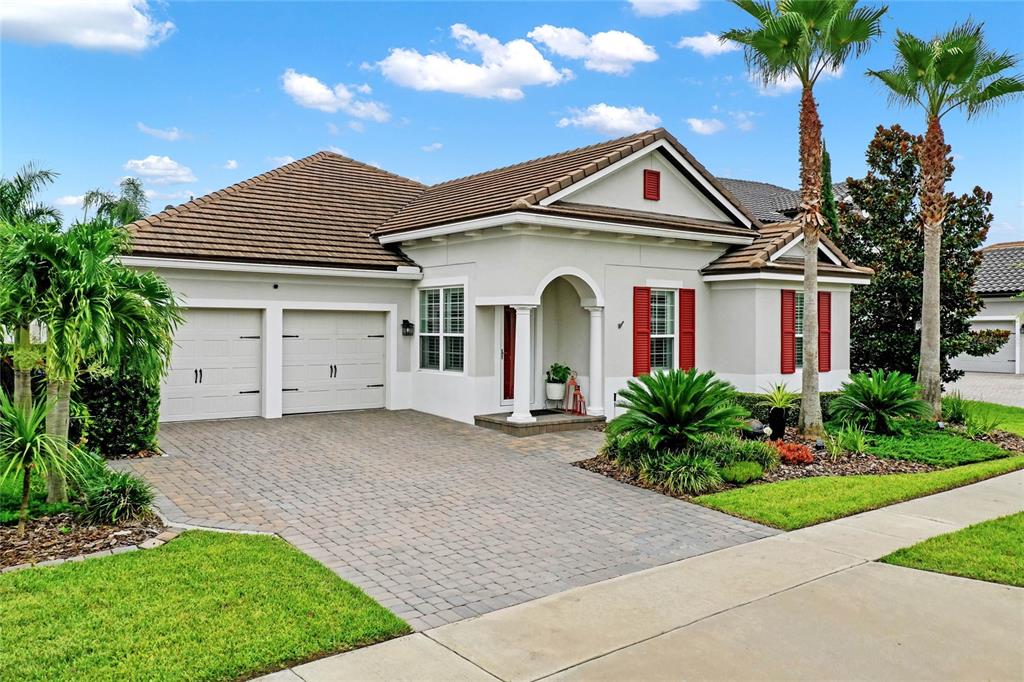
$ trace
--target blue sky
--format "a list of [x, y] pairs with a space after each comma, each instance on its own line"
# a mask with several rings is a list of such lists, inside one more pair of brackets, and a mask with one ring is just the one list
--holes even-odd
[[[626, 0], [594, 3], [361, 3], [211, 2], [167, 3], [115, 0], [99, 9], [71, 0], [18, 0], [5, 6], [0, 61], [0, 163], [6, 176], [31, 159], [62, 174], [44, 198], [60, 204], [69, 217], [79, 214], [73, 200], [92, 187], [113, 188], [123, 175], [140, 175], [152, 193], [151, 210], [207, 193], [321, 149], [331, 149], [429, 184], [663, 124], [712, 171], [719, 175], [797, 186], [797, 92], [766, 92], [748, 80], [740, 51], [702, 54], [709, 41], [685, 40], [749, 23], [736, 7], [707, 0], [661, 0], [635, 5]], [[885, 35], [866, 56], [849, 64], [840, 76], [822, 81], [816, 90], [836, 179], [864, 174], [864, 151], [876, 125], [898, 123], [916, 133], [924, 130], [920, 112], [890, 108], [880, 87], [862, 74], [869, 68], [885, 68], [893, 62], [892, 40], [897, 27], [925, 38], [969, 17], [985, 23], [987, 39], [994, 48], [1024, 54], [1024, 2], [908, 2], [896, 1], [885, 18]], [[944, 120], [946, 136], [957, 157], [952, 189], [963, 192], [978, 184], [993, 193], [995, 218], [988, 242], [1024, 239], [1024, 102], [1016, 101], [974, 122], [954, 113]]]

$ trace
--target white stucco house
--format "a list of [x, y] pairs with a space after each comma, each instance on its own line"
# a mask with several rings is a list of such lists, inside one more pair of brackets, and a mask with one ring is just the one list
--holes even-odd
[[[764, 223], [664, 130], [658, 129], [430, 186], [324, 151], [132, 224], [134, 248], [126, 260], [135, 267], [155, 270], [169, 281], [188, 309], [162, 395], [162, 420], [190, 420], [369, 408], [414, 409], [470, 423], [479, 414], [506, 412], [511, 423], [529, 423], [545, 404], [544, 373], [552, 362], [566, 363], [576, 371], [591, 415], [614, 415], [615, 394], [635, 375], [670, 366], [711, 369], [747, 392], [777, 381], [800, 386], [802, 247], [799, 227], [789, 222]], [[849, 299], [851, 287], [867, 282], [871, 271], [854, 265], [826, 238], [819, 252], [821, 295], [821, 383], [824, 391], [839, 388], [849, 369]]]
[[1008, 340], [997, 352], [989, 356], [973, 357], [965, 354], [951, 360], [951, 367], [968, 371], [1024, 375], [1024, 344], [1021, 339], [1024, 323], [1024, 261], [1024, 242], [1007, 242], [990, 245], [981, 249], [981, 262], [976, 272], [975, 291], [982, 299], [984, 306], [970, 323], [973, 330], [997, 329], [1009, 332]]

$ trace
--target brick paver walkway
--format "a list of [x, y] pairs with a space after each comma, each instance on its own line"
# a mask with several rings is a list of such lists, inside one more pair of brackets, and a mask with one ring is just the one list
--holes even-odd
[[603, 438], [601, 433], [585, 431], [519, 438], [415, 412], [369, 411], [287, 417], [279, 420], [256, 419], [166, 424], [159, 435], [167, 457], [131, 461], [129, 465], [159, 488], [158, 506], [172, 522], [276, 532], [368, 593], [420, 630], [602, 580], [770, 535], [773, 530], [645, 490], [634, 488], [568, 464], [593, 455]]
[[946, 384], [946, 390], [960, 392], [965, 398], [990, 402], [1011, 406], [1024, 407], [1024, 375], [1019, 375], [975, 372], [968, 372], [960, 380], [953, 384]]

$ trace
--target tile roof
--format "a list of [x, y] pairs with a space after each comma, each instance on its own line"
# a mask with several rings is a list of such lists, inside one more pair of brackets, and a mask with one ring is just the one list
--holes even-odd
[[[392, 233], [519, 210], [542, 212], [546, 210], [539, 202], [578, 181], [661, 140], [665, 140], [695, 168], [697, 172], [730, 201], [756, 226], [759, 221], [711, 174], [668, 132], [660, 128], [612, 140], [433, 185], [382, 225], [376, 234]], [[728, 230], [736, 226], [719, 223]]]
[[764, 223], [786, 222], [792, 219], [793, 215], [786, 212], [794, 212], [799, 205], [800, 192], [769, 183], [737, 179], [721, 178], [721, 183], [727, 187], [731, 193]]
[[402, 253], [382, 246], [370, 233], [386, 219], [424, 190], [422, 184], [330, 152], [319, 152], [271, 171], [140, 220], [128, 226], [133, 235], [133, 255], [233, 261], [257, 261], [282, 264], [387, 269], [413, 265]]
[[[758, 238], [751, 244], [733, 248], [703, 268], [701, 272], [707, 274], [747, 273], [751, 272], [772, 271], [803, 273], [803, 259], [783, 256], [774, 260], [770, 258], [803, 233], [801, 225], [793, 220], [789, 222], [768, 224], [762, 227]], [[822, 233], [820, 240], [843, 264], [838, 266], [830, 262], [820, 261], [818, 267], [821, 274], [844, 276], [861, 276], [874, 274], [870, 268], [856, 265], [835, 244]]]
[[1024, 291], [1024, 242], [1007, 242], [990, 245], [981, 249], [982, 261], [976, 272], [976, 279], [974, 289], [978, 294], [1003, 294], [1018, 293]]

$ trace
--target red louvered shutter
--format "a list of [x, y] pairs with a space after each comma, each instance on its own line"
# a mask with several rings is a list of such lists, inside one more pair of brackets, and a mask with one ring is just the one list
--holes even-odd
[[651, 297], [651, 289], [647, 287], [634, 287], [633, 306], [633, 375], [638, 376], [650, 373]]
[[818, 291], [818, 338], [819, 372], [831, 372], [831, 292]]
[[660, 172], [656, 170], [645, 169], [643, 172], [643, 197], [647, 200], [660, 200]]
[[695, 289], [679, 289], [679, 368], [687, 370], [695, 368]]
[[781, 293], [781, 373], [786, 374], [796, 373], [796, 346], [795, 341], [796, 319], [796, 291], [783, 289]]

